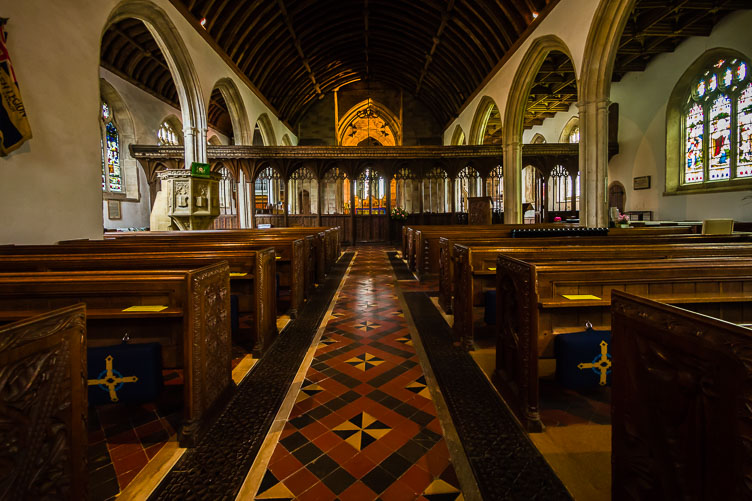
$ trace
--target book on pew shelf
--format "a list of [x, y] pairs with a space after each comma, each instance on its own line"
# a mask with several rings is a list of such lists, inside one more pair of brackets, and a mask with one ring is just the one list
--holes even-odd
[[89, 403], [93, 405], [115, 403], [140, 403], [153, 401], [158, 398], [163, 386], [161, 348], [160, 343], [122, 343], [117, 345], [87, 348], [88, 390]]
[[583, 331], [556, 335], [554, 339], [554, 352], [556, 360], [556, 381], [564, 387], [576, 390], [591, 389], [611, 385], [611, 356], [610, 352], [611, 330], [596, 330], [589, 326]]

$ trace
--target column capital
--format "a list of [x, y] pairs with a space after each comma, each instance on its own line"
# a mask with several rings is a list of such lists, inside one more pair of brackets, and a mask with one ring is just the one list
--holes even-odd
[[575, 103], [579, 111], [581, 112], [591, 106], [595, 106], [600, 109], [606, 109], [611, 104], [611, 100], [604, 97], [588, 100], [581, 100]]

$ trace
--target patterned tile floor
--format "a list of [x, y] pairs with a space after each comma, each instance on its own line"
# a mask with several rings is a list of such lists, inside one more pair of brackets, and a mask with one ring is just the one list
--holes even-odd
[[459, 500], [463, 498], [431, 396], [426, 384], [394, 286], [392, 269], [385, 252], [391, 249], [374, 246], [358, 246], [358, 253], [346, 278], [291, 413], [269, 462], [255, 499], [346, 500], [384, 499], [389, 500]]

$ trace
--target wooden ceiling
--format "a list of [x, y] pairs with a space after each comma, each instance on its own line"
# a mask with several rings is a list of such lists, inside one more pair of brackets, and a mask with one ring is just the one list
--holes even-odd
[[390, 85], [414, 95], [431, 109], [441, 125], [447, 123], [534, 19], [533, 13], [541, 12], [551, 0], [315, 0], [175, 0], [183, 3], [197, 20], [206, 19], [205, 26], [208, 33], [280, 113], [280, 117], [294, 126], [314, 100], [348, 83], [370, 80]]
[[[413, 94], [431, 109], [441, 126], [455, 117], [464, 103], [533, 20], [533, 13], [543, 11], [552, 0], [344, 0], [171, 0], [182, 4], [197, 21], [203, 19], [208, 34], [279, 112], [280, 118], [295, 126], [315, 100], [340, 87], [361, 80], [380, 82]], [[648, 62], [659, 53], [670, 52], [688, 36], [707, 36], [716, 22], [733, 10], [752, 8], [751, 0], [638, 0], [622, 37], [612, 80], [619, 81], [626, 72], [644, 70]], [[160, 49], [142, 22], [129, 18], [110, 27], [102, 38], [101, 65], [172, 105], [179, 107], [175, 86]], [[578, 99], [571, 60], [556, 51], [545, 60], [533, 85], [524, 122], [526, 129], [566, 109]], [[210, 125], [226, 135], [232, 135], [227, 107], [216, 88], [212, 94], [208, 112]]]
[[709, 36], [714, 25], [723, 17], [733, 11], [752, 8], [752, 0], [638, 0], [622, 36], [612, 79], [617, 82], [629, 71], [644, 71], [649, 61], [658, 54], [674, 51], [677, 46], [687, 38], [693, 36]]

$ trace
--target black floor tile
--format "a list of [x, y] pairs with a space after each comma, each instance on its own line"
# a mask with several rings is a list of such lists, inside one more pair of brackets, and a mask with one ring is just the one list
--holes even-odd
[[314, 460], [320, 457], [324, 453], [317, 446], [312, 443], [307, 443], [307, 444], [299, 448], [292, 453], [303, 465], [307, 465]]
[[408, 461], [396, 452], [391, 455], [381, 462], [380, 466], [390, 474], [397, 478], [401, 477], [412, 465], [412, 463]]
[[304, 445], [308, 443], [309, 441], [305, 436], [298, 432], [293, 433], [279, 442], [290, 452], [292, 452]]
[[362, 478], [362, 482], [368, 487], [376, 493], [379, 494], [385, 490], [395, 481], [395, 477], [380, 466], [377, 466]]
[[322, 479], [331, 473], [339, 467], [338, 463], [333, 460], [328, 456], [324, 454], [311, 463], [307, 464], [306, 468], [319, 478]]
[[323, 483], [331, 490], [338, 495], [345, 490], [357, 480], [348, 472], [342, 468], [337, 468], [335, 471], [323, 479]]

